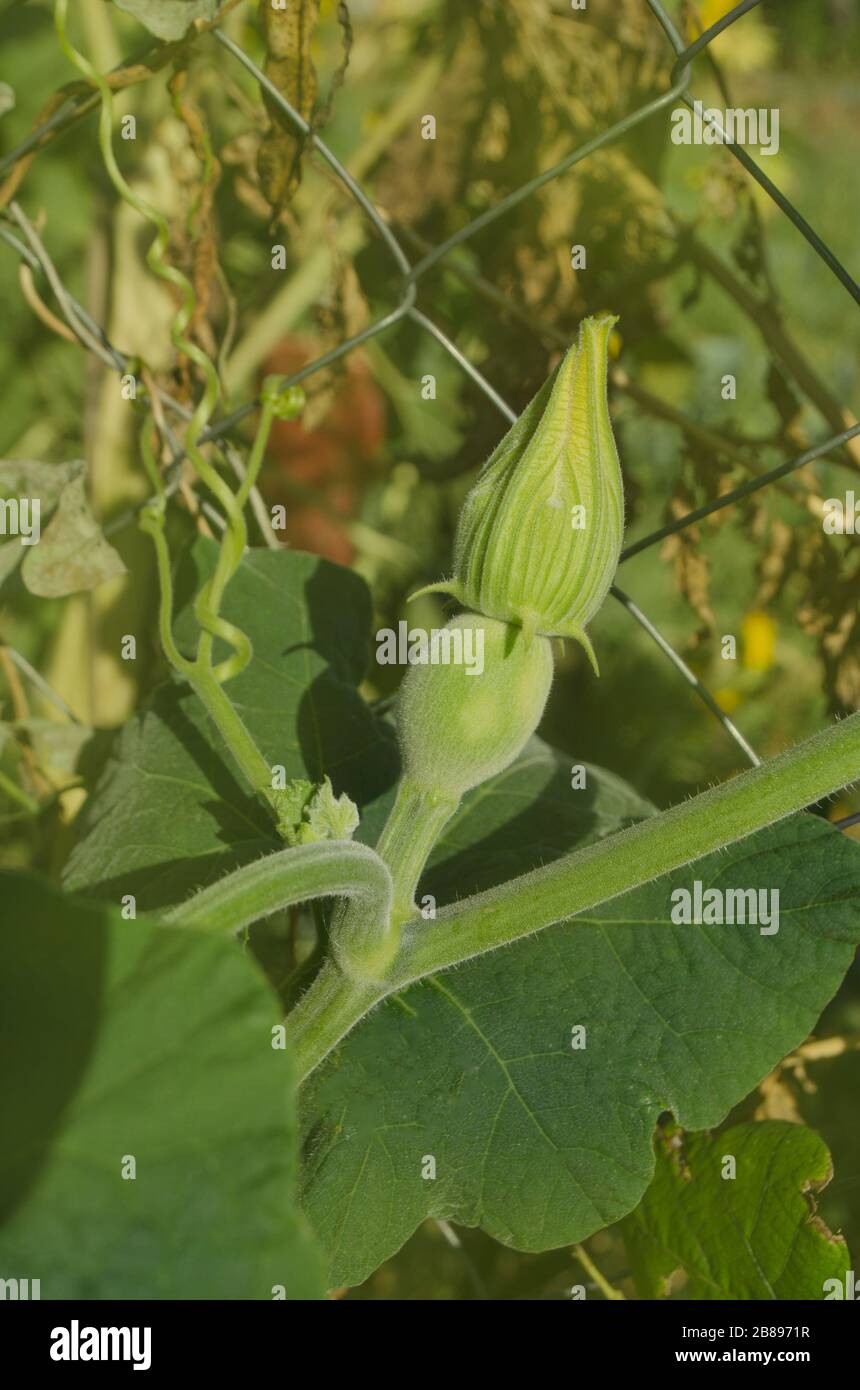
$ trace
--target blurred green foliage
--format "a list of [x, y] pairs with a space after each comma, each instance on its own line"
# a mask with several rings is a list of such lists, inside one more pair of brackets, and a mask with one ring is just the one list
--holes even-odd
[[[613, 310], [622, 316], [611, 398], [625, 474], [630, 540], [833, 433], [860, 396], [860, 310], [792, 226], [719, 149], [673, 146], [664, 115], [555, 181], [459, 248], [420, 282], [418, 303], [518, 411], [532, 395], [585, 313]], [[556, 0], [351, 0], [355, 46], [321, 134], [370, 192], [413, 260], [666, 85], [671, 55], [643, 0], [591, 0], [584, 16]], [[827, 548], [810, 502], [856, 488], [857, 452], [819, 464], [622, 567], [618, 579], [765, 757], [860, 703], [860, 567], [848, 537]], [[285, 484], [311, 491], [302, 543], [332, 554], [328, 524], [375, 595], [374, 627], [406, 617], [409, 590], [448, 572], [454, 520], [466, 487], [507, 426], [493, 405], [422, 329], [407, 321], [375, 341], [363, 355], [383, 423], [367, 453], [350, 449], [330, 426], [345, 379], [343, 366], [310, 378], [307, 429], [271, 454], [266, 484], [270, 498]], [[206, 331], [228, 365], [238, 345], [251, 365], [242, 382], [225, 384], [225, 406], [243, 399], [275, 349], [300, 339], [319, 354], [390, 308], [399, 291], [389, 255], [317, 158], [306, 160], [302, 186], [275, 228], [261, 197], [253, 166], [265, 118], [254, 80], [204, 35], [190, 56], [189, 87], [221, 165], [211, 227], [223, 276], [211, 275]], [[855, 174], [859, 0], [766, 0], [695, 63], [692, 88], [707, 103], [780, 108], [781, 151], [762, 164], [853, 272], [860, 194]], [[543, 735], [573, 757], [612, 769], [662, 806], [742, 767], [740, 751], [627, 612], [609, 602], [592, 627], [603, 676], [598, 684], [575, 652], [563, 655]], [[1, 242], [0, 456], [58, 461], [101, 454], [96, 500], [103, 522], [124, 515], [135, 489], [111, 477], [138, 470], [132, 430], [100, 434], [101, 371], [36, 317], [21, 292], [16, 254]], [[16, 196], [42, 234], [63, 283], [127, 349], [154, 333], [143, 254], [149, 233], [123, 225], [100, 159], [92, 114], [41, 149]], [[558, 1298], [582, 1276], [569, 1251], [522, 1257], [471, 1231], [448, 1233], [430, 1224], [351, 1298]], [[851, 1049], [789, 1081], [799, 1116], [824, 1135], [838, 1174], [821, 1199], [822, 1216], [860, 1249], [860, 1150], [854, 1105], [860, 1057]], [[1, 593], [0, 638], [48, 674], [74, 706], [84, 672], [90, 686], [119, 679], [116, 654], [91, 626], [81, 646], [68, 602], [41, 602], [14, 583]], [[115, 110], [134, 110], [140, 136], [121, 148], [125, 170], [171, 202], [176, 260], [189, 267], [195, 251], [181, 227], [200, 174], [167, 92], [169, 69], [127, 89]], [[0, 4], [0, 76], [15, 96], [0, 118], [0, 159], [26, 137], [48, 97], [73, 77], [56, 43], [48, 0]], [[57, 799], [63, 776], [41, 783], [13, 737], [0, 743], [0, 771], [45, 798], [39, 817], [25, 817], [0, 789], [0, 861], [60, 869], [83, 794]], [[129, 582], [110, 599], [120, 630], [138, 631], [144, 657], [117, 699], [124, 713], [157, 679], [154, 587]], [[148, 44], [139, 24], [94, 0], [76, 6], [77, 38], [104, 67]], [[332, 4], [324, 6], [314, 51], [324, 101], [343, 55], [344, 33]], [[860, 1033], [860, 978], [855, 969], [821, 1023], [822, 1035]], [[258, 62], [264, 53], [253, 4], [241, 3], [224, 24]], [[624, 1251], [611, 1231], [590, 1243], [608, 1277], [625, 1280]], [[668, 5], [690, 39], [728, 5]], [[162, 343], [155, 368], [167, 389], [194, 391]], [[0, 669], [2, 719], [21, 722], [9, 676]], [[286, 279], [271, 272], [272, 243], [287, 245]], [[588, 271], [570, 270], [571, 243], [588, 245]], [[393, 693], [376, 669], [365, 686], [370, 697]], [[436, 115], [437, 140], [421, 141], [420, 117]], [[436, 404], [419, 398], [424, 374], [436, 376]], [[737, 400], [720, 398], [723, 374], [737, 377]], [[768, 321], [744, 305], [744, 293], [774, 310]], [[684, 420], [723, 438], [722, 449], [684, 427]], [[32, 714], [57, 716], [30, 686]], [[725, 634], [737, 636], [738, 660], [720, 655]], [[260, 332], [274, 301], [284, 307], [272, 331]], [[187, 516], [172, 520], [180, 546], [191, 532]], [[727, 269], [735, 295], [709, 266], [709, 255]], [[829, 813], [860, 807], [855, 795]], [[651, 394], [646, 405], [623, 382]]]

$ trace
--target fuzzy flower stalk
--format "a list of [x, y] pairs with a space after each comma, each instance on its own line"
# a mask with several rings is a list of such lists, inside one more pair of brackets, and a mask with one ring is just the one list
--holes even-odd
[[470, 627], [484, 654], [484, 669], [476, 676], [455, 665], [413, 665], [406, 674], [399, 695], [398, 730], [403, 768], [397, 799], [376, 849], [393, 874], [395, 927], [415, 913], [414, 893], [429, 854], [465, 793], [512, 764], [540, 723], [553, 678], [552, 637], [571, 637], [583, 645], [596, 671], [598, 666], [585, 628], [606, 597], [619, 561], [623, 530], [623, 485], [607, 403], [607, 352], [614, 316], [584, 319], [577, 342], [493, 453], [463, 505], [456, 536], [453, 579], [429, 589], [450, 593], [468, 610], [447, 624], [452, 637]]
[[624, 509], [621, 473], [607, 403], [607, 361], [609, 336], [618, 318], [608, 315], [584, 319], [577, 341], [486, 462], [462, 509], [455, 540], [453, 579], [424, 590], [450, 593], [465, 607], [522, 628], [528, 641], [536, 634], [573, 638], [583, 646], [596, 673], [598, 664], [585, 628], [603, 604], [617, 568], [623, 539]]

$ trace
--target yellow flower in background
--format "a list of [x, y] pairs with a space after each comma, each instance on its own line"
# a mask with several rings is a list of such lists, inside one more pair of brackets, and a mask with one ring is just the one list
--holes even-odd
[[763, 673], [773, 666], [776, 634], [776, 625], [766, 612], [754, 609], [743, 617], [741, 627], [742, 649], [742, 664], [748, 670]]
[[[756, 71], [768, 66], [777, 55], [777, 39], [757, 11], [742, 16], [718, 37], [714, 50], [714, 56], [727, 71], [741, 74]], [[738, 0], [702, 0], [699, 9], [699, 17], [691, 16], [687, 24], [687, 36], [691, 42], [730, 12]]]
[[701, 29], [705, 30], [717, 22], [732, 9], [737, 0], [704, 0], [700, 8], [701, 22]]
[[724, 714], [732, 714], [740, 703], [740, 693], [735, 689], [731, 687], [722, 687], [714, 692], [714, 697], [717, 704]]

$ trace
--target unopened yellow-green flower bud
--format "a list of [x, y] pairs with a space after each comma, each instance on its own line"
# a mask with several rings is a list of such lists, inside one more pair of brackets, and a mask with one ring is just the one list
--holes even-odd
[[453, 581], [430, 588], [452, 593], [464, 606], [523, 628], [528, 638], [534, 633], [574, 638], [583, 645], [596, 672], [596, 659], [585, 629], [604, 601], [618, 565], [624, 526], [622, 478], [607, 403], [607, 344], [617, 318], [607, 315], [582, 321], [578, 341], [496, 448], [463, 505], [456, 534]]

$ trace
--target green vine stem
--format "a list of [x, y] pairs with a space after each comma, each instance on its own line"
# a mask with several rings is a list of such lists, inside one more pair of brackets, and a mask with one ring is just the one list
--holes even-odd
[[426, 861], [443, 828], [457, 808], [458, 800], [439, 797], [414, 785], [404, 777], [399, 784], [395, 801], [376, 847], [376, 854], [390, 875], [393, 896], [388, 915], [383, 921], [373, 916], [365, 902], [353, 901], [338, 905], [332, 918], [330, 933], [331, 946], [336, 959], [347, 974], [362, 984], [376, 984], [386, 979], [398, 952], [402, 925], [417, 913], [414, 894]]
[[741, 839], [832, 794], [860, 775], [860, 714], [856, 714], [778, 756], [657, 815], [490, 892], [481, 894], [440, 913], [431, 940], [417, 930], [405, 937], [397, 974], [401, 984], [459, 963], [485, 951], [512, 942], [571, 915], [579, 913]]
[[312, 1071], [377, 1001], [419, 979], [515, 941], [586, 910], [737, 841], [835, 793], [860, 777], [860, 714], [856, 714], [769, 761], [633, 827], [496, 888], [443, 909], [433, 924], [413, 919], [404, 929], [400, 948], [384, 983], [370, 991], [324, 969], [288, 1018], [288, 1027], [299, 1058], [302, 1078]]
[[293, 1048], [296, 1066], [296, 1075], [300, 1084], [373, 1007], [393, 991], [393, 987], [380, 983], [360, 983], [346, 978], [333, 962], [326, 961], [313, 982], [286, 1018], [286, 1032]]
[[456, 811], [459, 801], [440, 797], [413, 785], [408, 778], [403, 778], [398, 787], [396, 799], [376, 846], [376, 851], [389, 868], [394, 882], [394, 920], [399, 923], [408, 920], [416, 913], [414, 898], [418, 882], [428, 857], [444, 827]]

